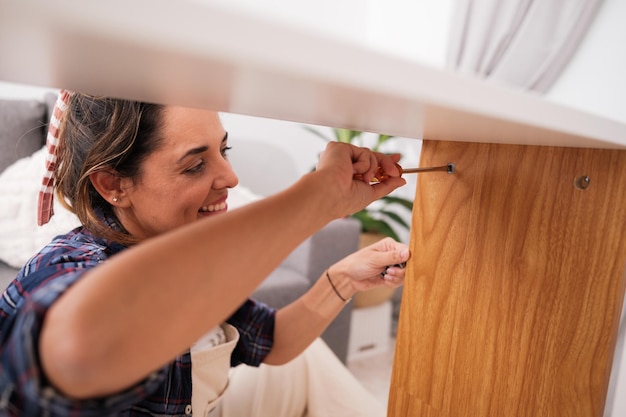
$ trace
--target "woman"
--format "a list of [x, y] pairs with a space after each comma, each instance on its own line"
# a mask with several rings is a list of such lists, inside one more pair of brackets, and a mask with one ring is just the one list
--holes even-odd
[[[367, 415], [370, 402], [358, 387], [340, 387], [349, 379], [343, 369], [329, 379], [327, 366], [309, 367], [311, 361], [330, 360], [327, 347], [315, 340], [355, 292], [383, 285], [396, 287], [405, 279], [402, 268], [385, 266], [403, 263], [410, 257], [406, 246], [389, 239], [351, 255], [331, 266], [306, 294], [278, 312], [247, 298], [268, 274], [302, 241], [333, 219], [349, 215], [404, 184], [394, 164], [398, 159], [340, 143], [329, 143], [316, 168], [284, 192], [226, 214], [228, 192], [238, 181], [227, 160], [228, 138], [215, 112], [126, 101], [61, 92], [55, 113], [62, 121], [59, 133], [54, 130], [57, 121], [53, 118], [49, 140], [59, 137], [59, 144], [52, 143], [56, 192], [78, 216], [83, 226], [55, 239], [30, 261], [5, 293], [0, 305], [1, 357], [2, 362], [0, 408], [12, 415], [183, 415], [192, 411], [197, 415], [276, 415]], [[243, 363], [256, 367], [262, 363], [287, 367], [263, 367], [260, 374], [243, 366], [234, 368], [229, 384], [229, 367]], [[379, 183], [369, 184], [379, 166], [392, 177]], [[260, 400], [251, 397], [255, 389], [263, 394]], [[364, 181], [353, 180], [354, 174], [363, 174]], [[341, 383], [332, 386], [335, 375]]]

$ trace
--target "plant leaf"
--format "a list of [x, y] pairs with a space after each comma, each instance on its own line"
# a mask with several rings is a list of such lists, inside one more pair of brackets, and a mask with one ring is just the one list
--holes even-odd
[[399, 241], [399, 237], [393, 229], [385, 222], [381, 220], [377, 220], [370, 230], [371, 231], [376, 232], [389, 237], [392, 237], [394, 240]]
[[381, 200], [385, 202], [386, 205], [397, 204], [401, 205], [409, 210], [413, 210], [413, 201], [409, 200], [409, 199], [393, 196], [388, 195], [381, 198]]
[[396, 213], [391, 211], [381, 210], [380, 213], [383, 214], [407, 229], [411, 229], [408, 223], [401, 217]]
[[376, 219], [364, 210], [363, 210], [352, 215], [355, 218], [360, 221], [362, 230], [362, 232], [372, 232], [377, 233], [394, 238], [395, 240], [399, 240], [398, 236], [391, 226], [384, 220]]
[[374, 151], [379, 151], [380, 146], [386, 142], [390, 139], [394, 137], [395, 136], [380, 134], [378, 136], [376, 145], [371, 149]]
[[355, 139], [359, 139], [362, 132], [353, 130], [337, 128], [332, 130], [334, 130], [337, 141], [345, 143], [354, 143]]

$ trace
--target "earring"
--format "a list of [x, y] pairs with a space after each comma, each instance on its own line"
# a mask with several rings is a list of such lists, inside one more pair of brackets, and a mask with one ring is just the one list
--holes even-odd
[[118, 198], [117, 197], [113, 197], [112, 201], [114, 202], [118, 202]]

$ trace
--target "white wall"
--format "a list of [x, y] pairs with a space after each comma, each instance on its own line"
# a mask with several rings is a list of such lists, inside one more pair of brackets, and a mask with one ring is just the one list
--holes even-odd
[[626, 1], [620, 0], [605, 0], [586, 37], [578, 50], [561, 76], [546, 95], [548, 99], [562, 104], [571, 106], [626, 123], [626, 53], [624, 53], [624, 43], [626, 39], [626, 26], [623, 21], [626, 16]]
[[441, 69], [445, 66], [451, 11], [454, 0], [369, 0], [366, 39], [369, 46], [387, 53], [404, 57]]

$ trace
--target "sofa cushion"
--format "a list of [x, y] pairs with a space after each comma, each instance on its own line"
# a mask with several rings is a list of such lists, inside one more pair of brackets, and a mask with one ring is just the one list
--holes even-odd
[[45, 142], [45, 127], [47, 123], [47, 108], [45, 103], [39, 100], [0, 100], [0, 173], [17, 159], [30, 155], [37, 150], [40, 149]]
[[58, 95], [58, 93], [54, 92], [49, 92], [44, 95], [43, 100], [44, 104], [46, 107], [46, 115], [45, 119], [46, 125], [45, 130], [47, 135], [47, 124], [49, 123], [51, 115], [53, 114], [54, 106], [56, 103]]
[[280, 308], [290, 303], [303, 294], [310, 288], [311, 284], [307, 277], [287, 267], [280, 266], [268, 276], [254, 292], [252, 297], [274, 308]]
[[12, 281], [16, 278], [18, 271], [14, 268], [10, 266], [3, 262], [0, 262], [0, 292], [4, 291], [4, 290], [10, 283]]
[[0, 173], [0, 193], [2, 200], [0, 207], [0, 260], [11, 266], [19, 268], [42, 247], [49, 242], [56, 235], [67, 232], [79, 224], [77, 217], [62, 206], [55, 199], [54, 206], [55, 214], [48, 224], [38, 227], [37, 222], [37, 201], [41, 182], [45, 169], [45, 158], [47, 153], [45, 147], [40, 146], [38, 151], [17, 161]]

